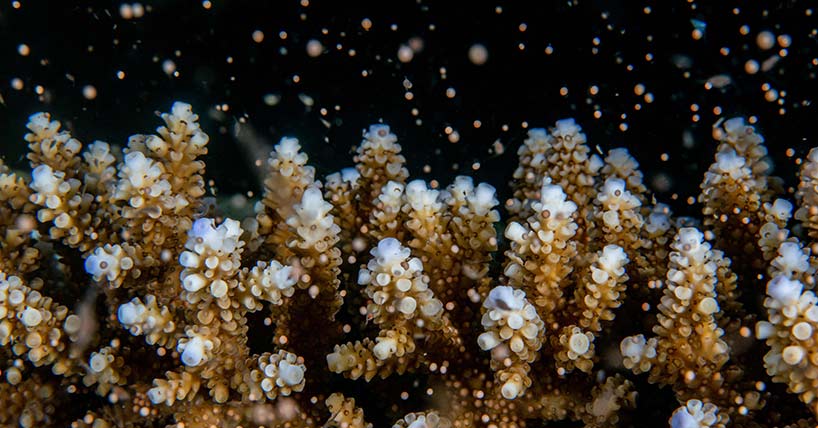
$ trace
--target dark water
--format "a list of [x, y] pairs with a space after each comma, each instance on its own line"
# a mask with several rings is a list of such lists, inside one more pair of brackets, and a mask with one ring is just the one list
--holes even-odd
[[[399, 135], [413, 177], [437, 178], [444, 186], [456, 174], [469, 174], [497, 186], [503, 199], [509, 195], [507, 184], [527, 127], [549, 126], [559, 118], [574, 117], [587, 133], [590, 144], [603, 150], [625, 146], [640, 161], [648, 186], [678, 213], [698, 213], [685, 199], [698, 193], [698, 186], [715, 150], [710, 128], [717, 120], [738, 115], [755, 117], [779, 172], [792, 184], [794, 160], [818, 143], [815, 99], [818, 94], [818, 4], [805, 1], [737, 2], [642, 1], [440, 2], [406, 1], [357, 2], [335, 1], [145, 1], [141, 3], [3, 0], [0, 8], [0, 152], [10, 164], [23, 168], [25, 119], [34, 112], [49, 111], [85, 143], [98, 139], [124, 146], [130, 134], [149, 132], [160, 123], [154, 113], [167, 111], [175, 99], [192, 103], [211, 139], [206, 171], [222, 195], [260, 190], [244, 148], [233, 132], [239, 121], [253, 128], [262, 142], [273, 143], [285, 135], [297, 136], [322, 175], [352, 164], [350, 151], [368, 124], [383, 120]], [[483, 65], [468, 56], [480, 45], [488, 55]]]
[[[412, 175], [437, 178], [444, 184], [456, 173], [470, 173], [503, 189], [525, 131], [522, 126], [549, 126], [558, 118], [573, 117], [585, 128], [591, 143], [605, 149], [628, 146], [664, 200], [678, 192], [680, 210], [712, 158], [711, 125], [721, 117], [755, 116], [780, 169], [790, 165], [783, 152], [792, 146], [800, 156], [816, 142], [815, 110], [818, 7], [806, 1], [744, 2], [631, 1], [487, 2], [302, 2], [212, 1], [161, 1], [137, 3], [24, 1], [0, 4], [0, 145], [11, 163], [22, 153], [25, 117], [36, 111], [49, 110], [86, 142], [99, 139], [123, 145], [130, 134], [149, 131], [159, 123], [152, 113], [167, 110], [174, 99], [192, 102], [212, 140], [207, 171], [225, 194], [257, 188], [231, 130], [238, 119], [246, 120], [270, 143], [285, 135], [297, 135], [320, 170], [329, 171], [351, 164], [349, 150], [369, 123], [382, 120], [393, 126], [406, 150]], [[468, 52], [475, 43], [484, 46], [489, 58], [482, 66], [470, 62]], [[766, 72], [746, 73], [747, 61], [761, 63], [776, 56], [781, 59]], [[398, 53], [402, 44], [416, 47], [410, 62], [401, 62]], [[772, 35], [773, 47], [765, 51], [756, 39], [765, 30]], [[324, 49], [318, 57], [309, 56], [307, 46], [312, 39]], [[782, 104], [765, 100], [765, 84], [782, 99]], [[727, 86], [707, 90], [704, 85], [712, 77]], [[457, 143], [448, 142], [447, 127], [460, 135]], [[90, 84], [97, 94], [89, 101], [82, 92]], [[506, 148], [501, 156], [491, 150], [496, 140]], [[265, 94], [280, 99], [275, 107], [265, 104]], [[692, 33], [697, 27], [703, 32], [697, 41]], [[27, 46], [28, 56], [20, 55], [21, 44]]]

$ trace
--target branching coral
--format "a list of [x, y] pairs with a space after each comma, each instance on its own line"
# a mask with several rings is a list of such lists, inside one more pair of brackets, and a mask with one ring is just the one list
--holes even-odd
[[[702, 221], [675, 219], [668, 208], [649, 196], [636, 160], [620, 147], [595, 155], [574, 120], [560, 120], [552, 129], [532, 128], [521, 148], [503, 224], [495, 187], [461, 176], [445, 187], [410, 178], [397, 136], [384, 124], [370, 126], [354, 154], [355, 165], [320, 179], [297, 139], [285, 137], [271, 150], [263, 192], [250, 218], [228, 219], [205, 197], [204, 164], [208, 140], [189, 104], [175, 103], [154, 135], [134, 135], [121, 153], [100, 140], [85, 146], [45, 113], [32, 115], [28, 127], [30, 172], [0, 165], [0, 286], [0, 424], [24, 426], [148, 426], [409, 427], [533, 427], [566, 419], [588, 427], [640, 426], [643, 414], [660, 411], [671, 427], [808, 426], [818, 414], [818, 299], [814, 297], [817, 155], [811, 151], [802, 167], [795, 206], [782, 193], [759, 133], [740, 119], [727, 120], [713, 129], [719, 148], [701, 186]], [[659, 410], [642, 408], [637, 392], [672, 394], [677, 402]], [[364, 383], [379, 400], [352, 395]], [[754, 302], [767, 282], [763, 307]], [[792, 394], [773, 394], [778, 382]], [[789, 228], [792, 214], [802, 227]]]

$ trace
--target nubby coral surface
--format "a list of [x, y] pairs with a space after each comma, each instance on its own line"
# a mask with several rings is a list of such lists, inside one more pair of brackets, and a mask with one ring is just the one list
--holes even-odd
[[[585, 427], [640, 426], [640, 394], [666, 393], [677, 400], [663, 417], [672, 428], [743, 426], [815, 426], [818, 409], [818, 299], [814, 294], [818, 221], [818, 151], [805, 158], [793, 204], [772, 170], [762, 136], [738, 117], [716, 125], [717, 154], [701, 185], [702, 218], [677, 217], [648, 193], [636, 160], [623, 148], [593, 153], [579, 125], [569, 118], [548, 129], [532, 129], [520, 147], [504, 221], [495, 188], [462, 175], [446, 186], [410, 179], [396, 134], [384, 123], [368, 127], [354, 155], [354, 166], [319, 179], [296, 138], [282, 138], [267, 159], [263, 194], [248, 218], [227, 218], [205, 188], [203, 156], [209, 142], [189, 104], [175, 103], [154, 135], [133, 135], [122, 152], [99, 140], [85, 146], [45, 113], [31, 115], [28, 135], [30, 171], [0, 166], [0, 418], [2, 426], [145, 427], [373, 427], [372, 421], [392, 420], [393, 427], [538, 427], [562, 422]], [[371, 395], [383, 394], [389, 405], [373, 406]]]

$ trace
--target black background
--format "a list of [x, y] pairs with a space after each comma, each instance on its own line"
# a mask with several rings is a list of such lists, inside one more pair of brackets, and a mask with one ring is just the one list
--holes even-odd
[[[413, 177], [437, 178], [444, 185], [461, 172], [495, 184], [507, 198], [506, 183], [516, 162], [516, 149], [526, 136], [521, 124], [549, 126], [559, 118], [574, 117], [587, 133], [591, 144], [604, 150], [624, 145], [641, 162], [648, 184], [660, 173], [671, 180], [669, 189], [655, 188], [661, 201], [671, 202], [678, 213], [696, 213], [684, 200], [698, 193], [698, 185], [715, 149], [710, 127], [719, 117], [755, 115], [780, 170], [792, 183], [792, 161], [783, 155], [791, 146], [800, 157], [815, 143], [815, 59], [818, 55], [815, 32], [818, 9], [808, 2], [567, 1], [551, 2], [395, 2], [275, 1], [214, 1], [208, 10], [200, 1], [144, 2], [145, 16], [124, 20], [119, 3], [21, 1], [18, 9], [7, 0], [0, 5], [0, 147], [8, 162], [20, 166], [25, 147], [22, 137], [27, 116], [36, 111], [50, 111], [84, 142], [99, 139], [123, 146], [130, 134], [149, 132], [160, 124], [153, 112], [167, 111], [175, 99], [192, 103], [211, 139], [207, 173], [223, 195], [259, 189], [232, 131], [235, 120], [244, 119], [269, 143], [288, 135], [297, 136], [322, 174], [351, 164], [350, 150], [368, 124], [381, 120], [391, 125], [403, 144]], [[785, 57], [768, 73], [745, 74], [744, 63], [751, 58], [761, 62], [779, 50], [761, 51], [754, 40], [762, 29], [793, 39]], [[408, 64], [397, 61], [398, 48], [416, 36], [425, 44]], [[486, 46], [490, 59], [482, 66], [471, 64], [466, 53], [474, 42]], [[784, 105], [764, 101], [763, 83], [787, 94]], [[706, 79], [721, 74], [730, 76], [733, 83], [721, 89], [705, 90]], [[306, 43], [312, 39], [322, 42], [325, 51], [318, 59], [307, 56]], [[694, 19], [707, 24], [703, 39], [693, 40]], [[161, 67], [166, 59], [174, 60], [179, 77], [168, 76]], [[443, 130], [449, 125], [462, 136], [457, 144], [449, 143]], [[641, 83], [655, 100], [648, 104], [633, 91]], [[82, 96], [86, 84], [97, 88], [97, 97], [89, 101]], [[280, 95], [278, 106], [264, 105], [264, 94]], [[404, 80], [412, 82], [413, 100], [405, 100]], [[502, 156], [489, 151], [497, 139], [506, 149]], [[308, 109], [299, 99], [300, 93], [314, 99], [314, 106]], [[699, 105], [699, 122], [692, 122], [691, 104]], [[17, 54], [20, 43], [31, 47], [28, 57]], [[24, 90], [13, 90], [10, 81], [22, 78]], [[675, 64], [682, 55], [691, 66], [684, 70]], [[251, 38], [257, 29], [265, 34], [261, 44]], [[373, 27], [366, 32], [360, 22], [370, 18]], [[453, 100], [444, 95], [449, 87], [457, 91]], [[599, 37], [598, 53], [592, 53], [594, 37]], [[225, 103], [230, 107], [225, 114], [214, 109]], [[681, 144], [686, 131], [693, 147]], [[748, 35], [739, 34], [742, 24], [750, 26]], [[590, 86], [598, 86], [598, 95], [589, 95]], [[35, 94], [37, 84], [44, 88], [44, 95]], [[715, 106], [722, 107], [721, 116], [712, 113]]]
[[[796, 159], [818, 143], [815, 121], [818, 4], [800, 1], [744, 2], [633, 1], [447, 2], [392, 1], [366, 2], [312, 0], [306, 6], [298, 1], [214, 1], [208, 10], [200, 1], [145, 1], [143, 17], [125, 20], [120, 13], [121, 2], [21, 1], [18, 8], [8, 0], [1, 0], [0, 17], [0, 154], [13, 166], [25, 169], [25, 119], [34, 112], [49, 111], [85, 143], [100, 139], [124, 147], [130, 134], [150, 132], [161, 123], [155, 112], [167, 112], [175, 99], [192, 103], [211, 139], [206, 172], [220, 195], [259, 191], [259, 183], [232, 129], [238, 120], [246, 121], [269, 144], [285, 135], [298, 137], [321, 175], [352, 165], [351, 150], [368, 124], [384, 120], [400, 138], [412, 177], [435, 178], [444, 186], [457, 174], [469, 174], [498, 187], [502, 200], [509, 196], [507, 183], [517, 162], [516, 152], [529, 127], [551, 126], [558, 118], [574, 117], [584, 129], [593, 148], [627, 147], [641, 164], [649, 188], [681, 214], [697, 215], [700, 208], [686, 199], [697, 194], [702, 175], [712, 161], [715, 147], [710, 128], [720, 117], [755, 116], [780, 174], [793, 186]], [[752, 58], [760, 63], [781, 49], [760, 50], [755, 35], [765, 30], [792, 38], [786, 54], [770, 71], [747, 75], [743, 64]], [[648, 393], [640, 397], [640, 408], [661, 425], [675, 405], [665, 395]], [[425, 45], [408, 64], [398, 61], [397, 50], [415, 36]], [[474, 43], [484, 44], [490, 56], [484, 65], [471, 64], [466, 53]], [[763, 84], [787, 93], [783, 105], [764, 100]], [[723, 88], [707, 90], [704, 83], [714, 75], [729, 75], [733, 83]], [[307, 55], [306, 46], [311, 38], [322, 42], [325, 52], [315, 59]], [[655, 97], [651, 104], [633, 92], [638, 83]], [[693, 40], [694, 20], [706, 24], [703, 38]], [[171, 58], [179, 76], [166, 75], [161, 64]], [[443, 131], [449, 125], [462, 136], [451, 144]], [[84, 86], [93, 84], [98, 95], [90, 100], [83, 97]], [[264, 104], [266, 93], [282, 97], [275, 107]], [[502, 155], [490, 151], [498, 139], [506, 149]], [[405, 100], [406, 81], [412, 82], [413, 100]], [[298, 95], [310, 96], [315, 104], [308, 109]], [[28, 57], [17, 53], [21, 43], [31, 48]], [[25, 83], [22, 91], [11, 88], [15, 77]], [[251, 38], [256, 30], [265, 33], [261, 44]], [[653, 181], [664, 177], [669, 187], [654, 187]], [[699, 105], [699, 120], [694, 122], [691, 104]], [[368, 17], [373, 27], [366, 32], [360, 23]], [[456, 97], [447, 99], [446, 89], [455, 88]], [[739, 31], [744, 24], [750, 28], [746, 36]], [[215, 108], [227, 104], [226, 113]]]

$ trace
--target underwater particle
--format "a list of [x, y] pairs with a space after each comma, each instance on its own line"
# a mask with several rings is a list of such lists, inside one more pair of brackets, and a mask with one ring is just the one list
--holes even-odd
[[456, 91], [454, 88], [450, 87], [446, 89], [445, 94], [447, 98], [451, 99], [455, 97], [456, 95]]
[[207, 10], [209, 10], [212, 6], [212, 2], [209, 0], [204, 0], [202, 3], [202, 7]]
[[792, 42], [792, 37], [786, 34], [783, 34], [778, 36], [776, 40], [777, 40], [778, 44], [783, 48], [786, 48], [790, 46]]
[[772, 69], [778, 63], [781, 58], [780, 56], [776, 55], [772, 55], [764, 61], [762, 62], [761, 66], [761, 70], [762, 72], [766, 72]]
[[731, 84], [732, 80], [730, 76], [726, 74], [720, 74], [709, 77], [705, 85], [709, 84], [712, 88], [721, 89]]
[[670, 176], [664, 173], [660, 172], [653, 176], [651, 180], [651, 184], [654, 190], [658, 192], [666, 192], [671, 189], [673, 184]]
[[420, 37], [416, 36], [411, 38], [410, 38], [408, 42], [408, 46], [411, 48], [414, 53], [419, 53], [424, 49], [425, 43], [423, 39]]
[[703, 21], [695, 19], [691, 19], [691, 23], [694, 28], [691, 33], [691, 37], [695, 40], [699, 40], [704, 37], [706, 29], [707, 24]]
[[693, 61], [689, 56], [681, 54], [676, 54], [671, 57], [671, 60], [676, 67], [680, 69], [688, 69], [692, 67]]
[[145, 8], [141, 3], [132, 3], [134, 4], [122, 3], [119, 9], [120, 17], [126, 20], [142, 18], [144, 16]]
[[134, 3], [132, 4], [133, 16], [135, 18], [140, 18], [144, 16], [145, 9], [143, 5], [140, 3]]
[[97, 96], [97, 89], [92, 85], [85, 85], [82, 90], [83, 97], [88, 100], [92, 100], [96, 98]]
[[22, 90], [24, 86], [22, 79], [18, 78], [13, 78], [10, 83], [11, 87], [16, 90]]
[[264, 95], [263, 100], [266, 106], [273, 106], [277, 105], [280, 101], [281, 99], [281, 95], [269, 93]]
[[372, 27], [373, 23], [372, 22], [369, 18], [365, 18], [361, 21], [361, 25], [362, 27], [365, 31], [369, 31]]
[[468, 57], [470, 62], [475, 65], [481, 65], [485, 64], [488, 58], [488, 51], [486, 47], [479, 43], [477, 43], [472, 45], [469, 49], [468, 53]]
[[133, 10], [130, 4], [124, 3], [120, 5], [119, 11], [120, 17], [126, 20], [129, 20], [133, 18]]
[[452, 132], [448, 133], [448, 141], [453, 144], [459, 143], [460, 139], [460, 135], [458, 131], [456, 130], [452, 130]]
[[170, 76], [171, 75], [176, 71], [176, 65], [174, 61], [170, 59], [166, 59], [162, 64], [162, 69], [165, 73], [166, 74]]
[[30, 53], [30, 48], [28, 45], [24, 44], [20, 44], [17, 50], [19, 55], [24, 57], [29, 55]]
[[252, 38], [254, 42], [259, 43], [261, 43], [264, 39], [264, 33], [260, 30], [255, 30], [252, 34]]
[[414, 52], [407, 44], [402, 44], [399, 48], [397, 54], [398, 60], [403, 63], [411, 62], [414, 56]]
[[756, 74], [759, 70], [760, 67], [757, 61], [751, 59], [745, 62], [745, 72], [748, 74]]
[[687, 149], [692, 149], [695, 144], [696, 144], [696, 140], [693, 136], [693, 132], [688, 129], [685, 129], [682, 133], [682, 147], [683, 147]]
[[775, 43], [775, 37], [773, 33], [766, 30], [759, 33], [756, 38], [756, 43], [759, 48], [763, 50], [767, 50], [772, 49]]
[[310, 108], [315, 105], [314, 104], [314, 99], [310, 96], [302, 93], [298, 95], [299, 100], [307, 107]]
[[773, 102], [777, 100], [779, 98], [779, 94], [777, 90], [771, 88], [765, 92], [765, 100], [769, 102]]
[[634, 86], [634, 94], [638, 96], [642, 96], [645, 92], [645, 85], [640, 83]]
[[500, 141], [502, 140], [496, 139], [492, 145], [493, 152], [497, 155], [501, 155], [506, 152], [505, 151], [505, 145]]
[[315, 58], [319, 56], [323, 53], [324, 48], [323, 44], [319, 41], [315, 39], [310, 39], [306, 46], [306, 50], [309, 57]]

